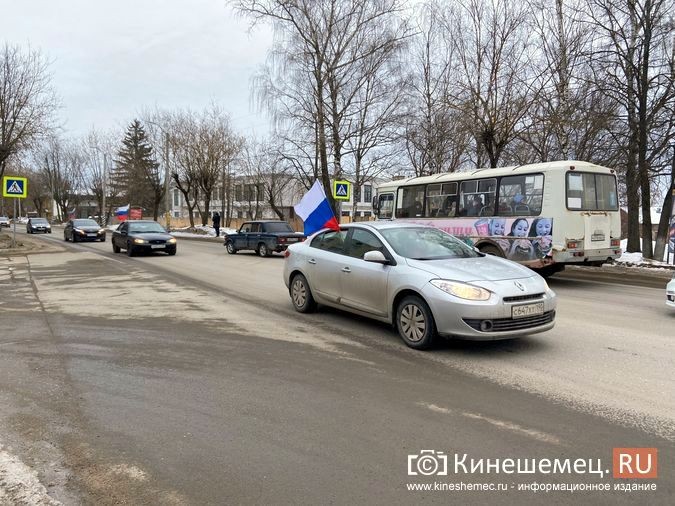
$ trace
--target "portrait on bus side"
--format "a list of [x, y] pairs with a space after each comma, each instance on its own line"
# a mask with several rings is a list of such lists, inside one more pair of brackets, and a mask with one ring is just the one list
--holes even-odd
[[528, 236], [532, 238], [532, 242], [536, 258], [544, 258], [552, 249], [552, 218], [538, 218], [532, 221]]
[[506, 220], [503, 218], [492, 218], [490, 221], [490, 236], [502, 236], [506, 235]]
[[518, 218], [512, 222], [509, 236], [518, 238], [519, 239], [512, 240], [507, 258], [514, 261], [524, 261], [534, 259], [535, 252], [531, 241], [527, 238], [529, 230], [529, 222], [524, 218]]

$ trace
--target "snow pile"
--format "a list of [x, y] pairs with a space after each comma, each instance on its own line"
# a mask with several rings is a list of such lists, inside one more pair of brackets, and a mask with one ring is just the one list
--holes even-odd
[[[628, 266], [652, 267], [673, 268], [673, 254], [672, 252], [668, 258], [668, 247], [664, 253], [663, 261], [659, 261], [650, 259], [645, 259], [641, 252], [629, 253], [625, 252], [627, 245], [627, 239], [621, 240], [622, 256], [615, 262]], [[655, 241], [652, 246], [654, 249], [655, 245]]]

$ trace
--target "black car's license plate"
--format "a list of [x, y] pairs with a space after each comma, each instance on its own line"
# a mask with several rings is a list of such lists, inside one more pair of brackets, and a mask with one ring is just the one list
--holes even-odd
[[296, 238], [287, 238], [287, 242], [296, 242], [299, 240]]

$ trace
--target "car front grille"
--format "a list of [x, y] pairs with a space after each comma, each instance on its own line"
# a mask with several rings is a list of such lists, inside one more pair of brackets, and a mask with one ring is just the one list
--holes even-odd
[[518, 296], [504, 297], [503, 300], [505, 302], [518, 302], [538, 299], [542, 298], [544, 295], [544, 293], [534, 293], [536, 294], [531, 294]]
[[150, 239], [149, 244], [165, 244], [166, 241], [164, 240], [160, 240], [154, 239], [156, 240], [151, 240]]
[[534, 328], [553, 322], [555, 317], [555, 311], [549, 311], [539, 315], [515, 319], [511, 318], [489, 319], [462, 319], [465, 323], [475, 330], [480, 331], [485, 322], [490, 322], [491, 327], [487, 332], [504, 332]]

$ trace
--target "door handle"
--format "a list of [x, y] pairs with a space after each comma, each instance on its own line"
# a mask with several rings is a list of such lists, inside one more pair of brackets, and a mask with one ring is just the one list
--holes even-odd
[[315, 259], [309, 259], [308, 262], [310, 264], [315, 264], [317, 263]]
[[351, 269], [348, 267], [343, 267], [341, 270], [342, 272], [349, 273], [351, 272]]

